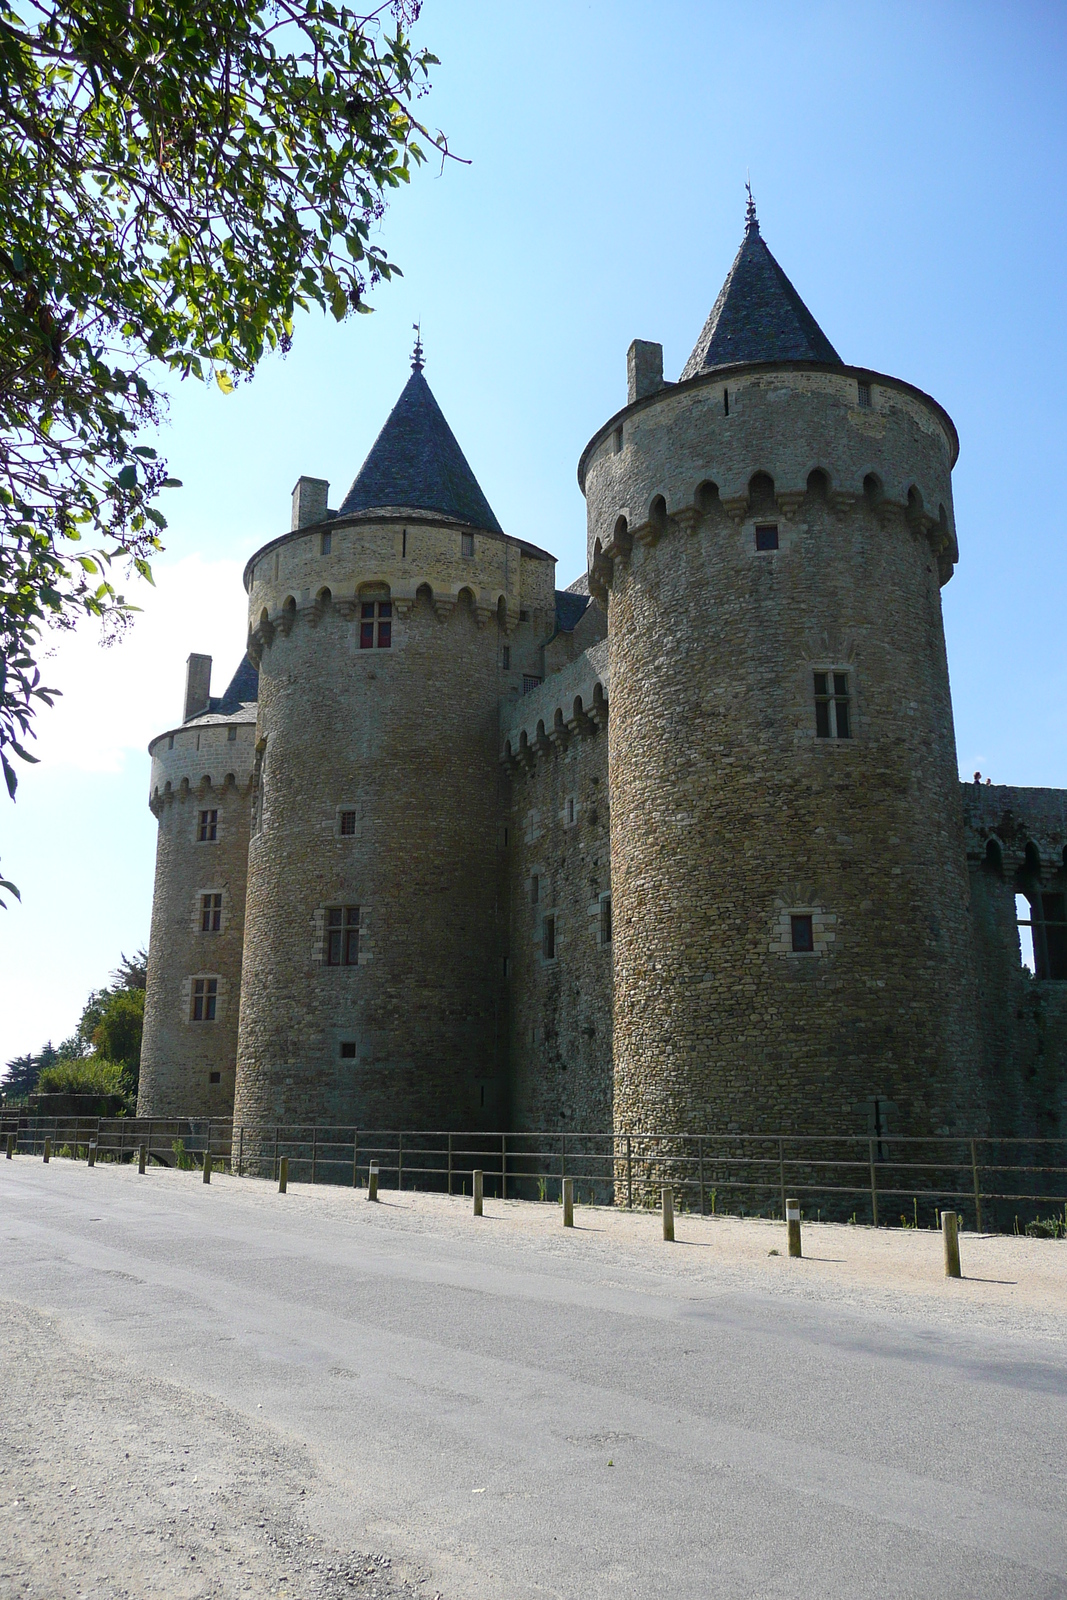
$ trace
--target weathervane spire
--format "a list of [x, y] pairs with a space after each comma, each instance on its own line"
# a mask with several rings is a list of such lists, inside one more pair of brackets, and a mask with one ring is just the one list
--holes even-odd
[[746, 214], [746, 233], [759, 233], [759, 225], [750, 182], [746, 179], [745, 187], [747, 193]]
[[423, 347], [421, 339], [421, 321], [412, 325], [416, 336], [411, 360], [412, 372], [421, 372], [424, 366]]

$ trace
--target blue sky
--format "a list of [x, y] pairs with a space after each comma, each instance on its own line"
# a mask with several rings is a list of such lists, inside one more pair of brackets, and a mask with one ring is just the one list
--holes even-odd
[[765, 239], [844, 359], [906, 378], [936, 396], [955, 419], [963, 446], [953, 485], [962, 561], [944, 596], [960, 765], [1008, 783], [1067, 786], [1067, 686], [1062, 639], [1067, 573], [1061, 481], [1067, 428], [1065, 258], [1067, 251], [1067, 10], [1061, 5], [786, 3], [548, 3], [527, 7], [426, 0], [416, 34], [441, 58], [423, 113], [470, 163], [427, 166], [389, 208], [381, 235], [405, 276], [377, 292], [375, 314], [339, 327], [317, 314], [299, 321], [291, 356], [269, 360], [235, 395], [179, 387], [162, 447], [183, 487], [165, 500], [171, 528], [143, 614], [127, 641], [102, 651], [91, 633], [60, 641], [46, 672], [65, 697], [40, 723], [40, 767], [25, 769], [17, 805], [0, 810], [0, 862], [23, 890], [23, 905], [0, 915], [0, 1061], [71, 1031], [87, 991], [148, 935], [156, 827], [147, 807], [147, 739], [179, 715], [186, 654], [195, 649], [216, 656], [216, 692], [240, 660], [246, 628], [239, 571], [250, 552], [288, 527], [290, 489], [300, 473], [330, 478], [337, 504], [407, 377], [412, 322], [421, 317], [429, 381], [504, 528], [557, 552], [561, 585], [584, 567], [584, 508], [574, 473], [586, 439], [625, 399], [625, 350], [634, 336], [663, 342], [667, 377], [678, 376], [742, 237], [745, 172], [750, 173]]

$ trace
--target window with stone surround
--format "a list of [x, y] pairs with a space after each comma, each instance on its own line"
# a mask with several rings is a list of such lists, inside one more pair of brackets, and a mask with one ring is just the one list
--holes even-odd
[[570, 795], [565, 798], [564, 805], [564, 825], [567, 827], [574, 827], [577, 819], [577, 799], [575, 795]]
[[357, 833], [357, 811], [353, 809], [341, 809], [338, 813], [338, 832], [341, 837], [354, 837]]
[[535, 905], [539, 903], [540, 895], [540, 874], [535, 872], [530, 875], [530, 903]]
[[355, 1040], [341, 1040], [339, 1048], [339, 1054], [341, 1059], [348, 1060], [355, 1060], [357, 1056], [357, 1045]]
[[210, 1071], [208, 1076], [210, 1085], [217, 1085], [221, 1083], [221, 1071]]
[[811, 903], [786, 905], [779, 899], [771, 931], [770, 953], [787, 959], [803, 961], [831, 954], [837, 942], [837, 915]]
[[790, 915], [791, 939], [791, 945], [793, 953], [814, 953], [813, 916], [808, 913], [794, 913]]
[[391, 649], [392, 600], [365, 600], [360, 603], [360, 624], [359, 649]]
[[775, 551], [779, 549], [779, 530], [777, 524], [758, 524], [755, 528], [755, 547], [758, 552], [764, 552]]
[[546, 963], [556, 961], [556, 918], [554, 913], [545, 915], [542, 919], [542, 958]]
[[542, 682], [542, 678], [536, 675], [524, 673], [522, 683], [522, 693], [525, 695], [540, 687]]
[[325, 964], [329, 966], [358, 966], [359, 959], [360, 907], [348, 906], [327, 908], [325, 919]]
[[321, 555], [324, 556], [331, 554], [332, 546], [332, 531], [324, 531], [321, 535]]
[[470, 558], [474, 556], [474, 534], [465, 532], [461, 534], [461, 555], [466, 558]]
[[211, 892], [201, 894], [201, 912], [200, 927], [202, 932], [209, 933], [221, 931], [222, 902], [222, 894]]
[[818, 738], [842, 740], [852, 738], [851, 698], [849, 676], [846, 671], [820, 670], [813, 673], [816, 733]]
[[608, 945], [612, 942], [612, 901], [611, 892], [599, 895], [599, 918], [598, 941], [601, 947]]
[[192, 990], [191, 1020], [195, 1022], [213, 1022], [216, 1018], [218, 991], [218, 977], [201, 976], [193, 979]]
[[217, 842], [218, 832], [218, 809], [204, 809], [199, 811], [197, 842]]
[[858, 404], [861, 409], [870, 409], [872, 404], [871, 391], [871, 386], [869, 382], [865, 382], [861, 380], [857, 384], [858, 394]]

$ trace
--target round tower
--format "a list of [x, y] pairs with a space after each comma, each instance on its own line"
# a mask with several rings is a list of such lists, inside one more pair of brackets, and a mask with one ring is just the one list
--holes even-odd
[[503, 1070], [506, 1034], [499, 900], [503, 845], [499, 806], [498, 706], [529, 672], [554, 604], [554, 565], [549, 555], [504, 535], [429, 389], [417, 350], [412, 376], [337, 514], [326, 512], [326, 483], [302, 478], [294, 494], [293, 529], [256, 553], [246, 568], [252, 654], [260, 673], [235, 1121], [246, 1127], [300, 1123], [424, 1129], [507, 1125]]
[[151, 807], [159, 824], [138, 1103], [139, 1116], [230, 1116], [234, 1100], [251, 784], [255, 742], [255, 672], [246, 660], [220, 700], [210, 697], [211, 657], [190, 656], [184, 722], [151, 741]]
[[908, 383], [843, 364], [763, 242], [751, 207], [744, 243], [679, 383], [664, 384], [659, 346], [631, 347], [629, 403], [587, 445], [578, 473], [587, 500], [591, 583], [608, 601], [611, 702], [609, 769], [614, 920], [614, 1094], [618, 1130], [922, 1133], [983, 1127], [966, 862], [940, 595], [957, 555], [950, 488], [958, 435], [942, 407]]

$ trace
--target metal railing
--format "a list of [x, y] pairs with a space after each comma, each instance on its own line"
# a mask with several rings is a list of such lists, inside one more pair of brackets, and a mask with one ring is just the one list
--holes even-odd
[[1029, 1139], [988, 1136], [892, 1137], [739, 1133], [699, 1134], [630, 1134], [379, 1130], [320, 1125], [237, 1125], [219, 1119], [47, 1118], [0, 1114], [0, 1140], [14, 1131], [19, 1152], [40, 1154], [47, 1136], [56, 1155], [81, 1153], [95, 1140], [98, 1160], [129, 1161], [145, 1141], [152, 1162], [202, 1166], [204, 1153], [236, 1174], [277, 1177], [281, 1156], [287, 1157], [290, 1181], [364, 1186], [371, 1161], [378, 1163], [381, 1187], [470, 1194], [473, 1171], [482, 1170], [486, 1196], [558, 1201], [564, 1177], [572, 1179], [576, 1200], [630, 1207], [658, 1204], [660, 1186], [670, 1183], [679, 1209], [708, 1214], [784, 1216], [786, 1193], [800, 1197], [807, 1215], [882, 1225], [936, 1226], [940, 1209], [954, 1209], [980, 1232], [1033, 1220], [1051, 1207], [1067, 1216], [1067, 1139]]

